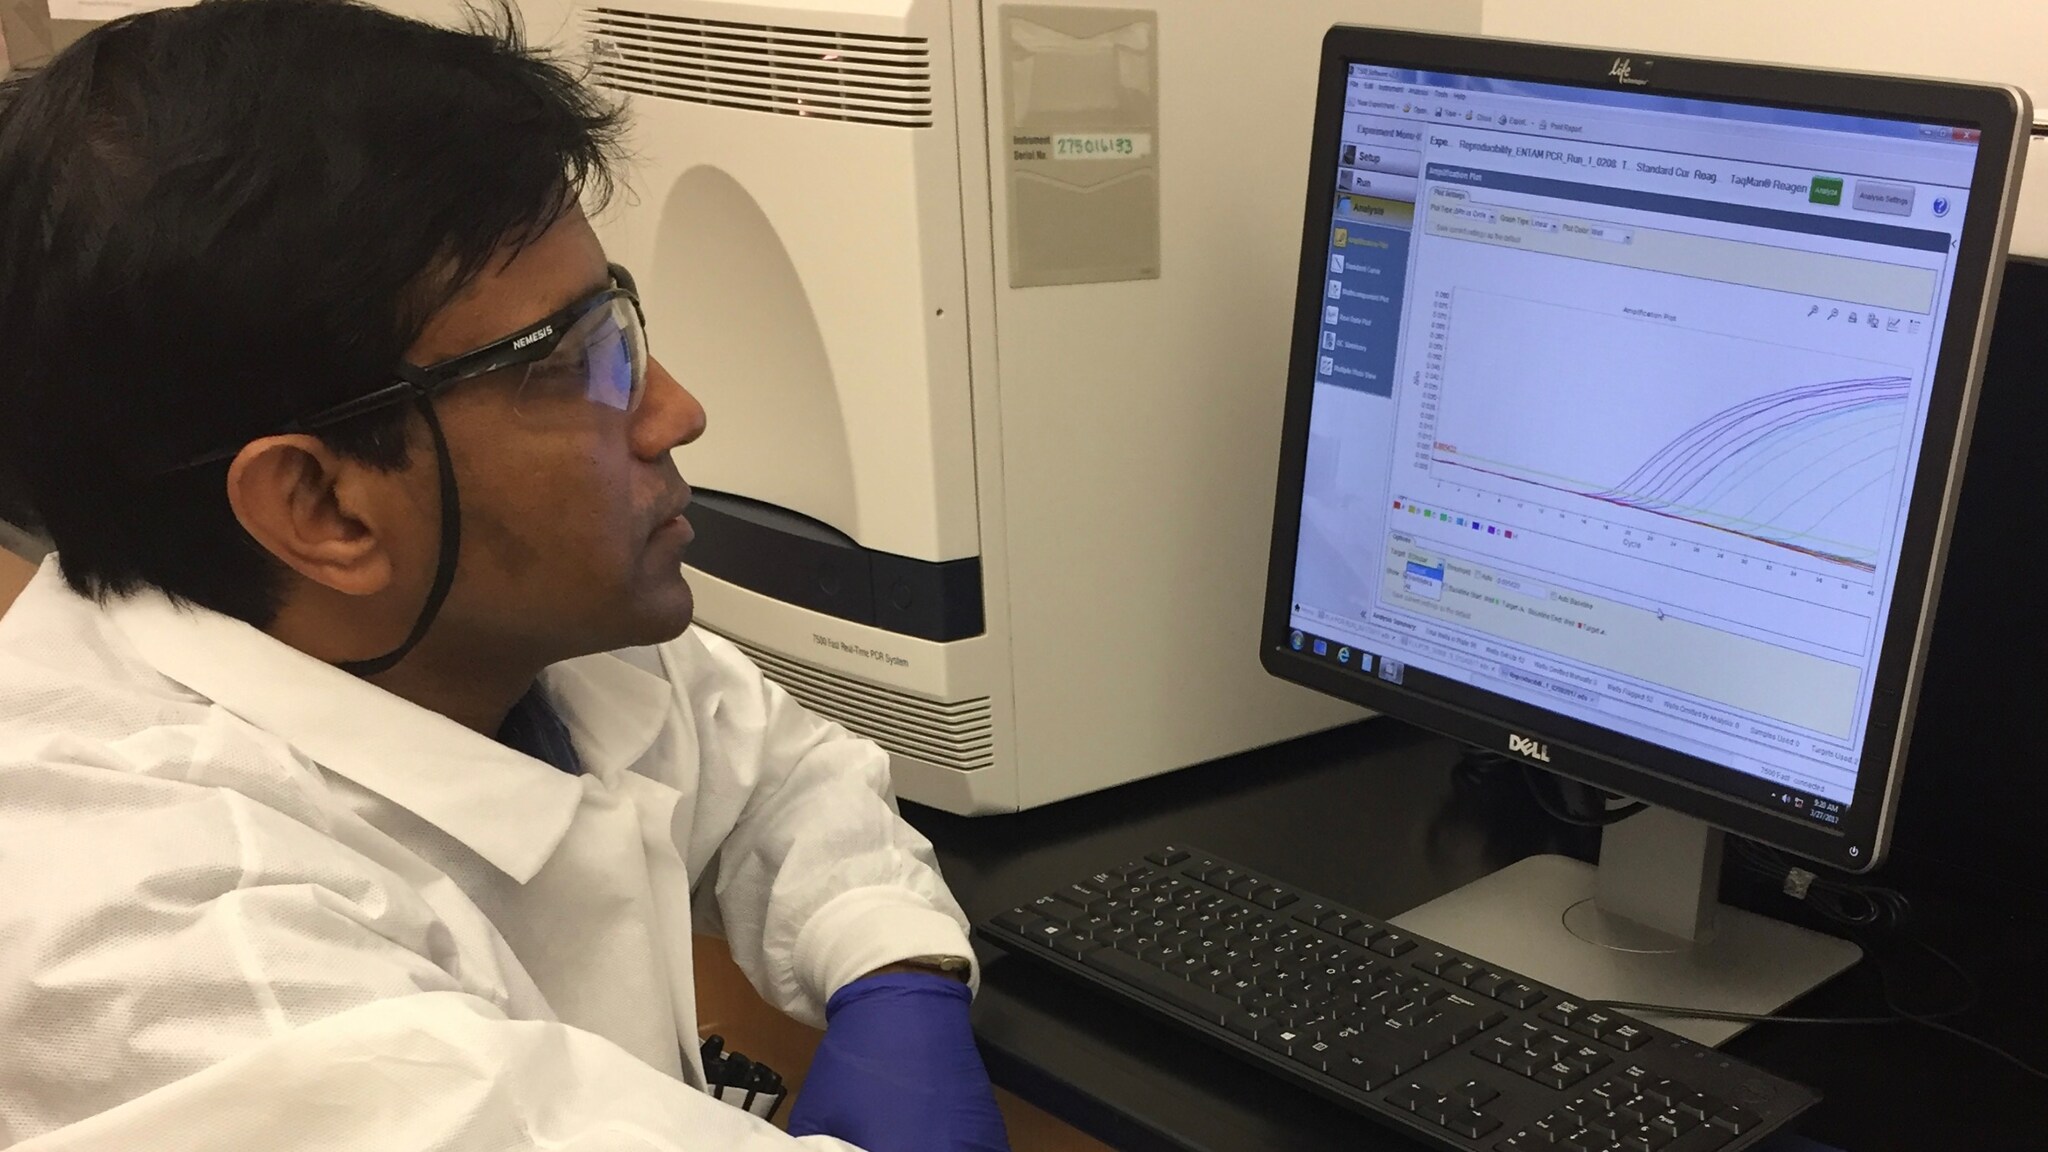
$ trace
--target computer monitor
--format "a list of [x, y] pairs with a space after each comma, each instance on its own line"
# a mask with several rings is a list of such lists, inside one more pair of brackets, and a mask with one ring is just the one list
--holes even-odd
[[[1855, 872], [1884, 856], [2031, 116], [2019, 90], [1339, 26], [1323, 45], [1261, 659], [1273, 674], [1654, 806], [1606, 831], [1599, 869], [1549, 856], [1524, 862], [1399, 918], [1412, 929], [1592, 997], [1769, 1011], [1855, 960], [1854, 946], [1716, 906], [1721, 829]], [[1671, 1024], [1711, 1041], [1736, 1027]]]

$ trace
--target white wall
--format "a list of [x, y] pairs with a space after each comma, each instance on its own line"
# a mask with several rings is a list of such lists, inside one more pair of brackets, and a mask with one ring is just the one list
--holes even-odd
[[[1561, 0], [1486, 0], [1481, 25], [1487, 34], [1567, 43], [2004, 82], [2028, 89], [2038, 103], [2048, 104], [2048, 3], [2033, 0]], [[2048, 257], [2048, 140], [2042, 140], [2031, 155], [2013, 251]]]

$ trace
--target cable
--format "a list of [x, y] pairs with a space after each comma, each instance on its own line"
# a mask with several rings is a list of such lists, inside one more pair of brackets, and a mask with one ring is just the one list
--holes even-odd
[[[1562, 809], [1546, 792], [1539, 782], [1534, 770], [1525, 768], [1522, 776], [1537, 804], [1550, 817], [1575, 827], [1596, 828], [1609, 826], [1645, 810], [1647, 805], [1640, 801], [1631, 802], [1621, 807], [1607, 809], [1596, 815], [1582, 815]], [[1596, 795], [1605, 795], [1597, 790], [1588, 788]]]
[[1594, 1005], [1615, 1010], [1677, 1018], [1768, 1024], [1872, 1026], [1906, 1023], [1918, 1024], [1966, 1041], [2002, 1059], [2034, 1078], [2048, 1080], [2048, 1072], [2031, 1064], [2009, 1050], [1943, 1022], [1944, 1018], [1965, 1014], [1977, 1007], [1982, 995], [1973, 976], [1956, 960], [1924, 941], [1913, 942], [1962, 978], [1967, 991], [1961, 1003], [1934, 1013], [1914, 1013], [1899, 1006], [1893, 992], [1889, 975], [1882, 963], [1877, 964], [1884, 1005], [1891, 1016], [1796, 1016], [1746, 1013], [1642, 1002], [1610, 1000], [1592, 1001]]
[[1904, 928], [1912, 916], [1909, 898], [1895, 889], [1832, 879], [1793, 864], [1775, 849], [1742, 838], [1730, 838], [1728, 842], [1732, 859], [1740, 871], [1775, 888], [1793, 899], [1801, 900], [1823, 918], [1848, 927], [1894, 932]]

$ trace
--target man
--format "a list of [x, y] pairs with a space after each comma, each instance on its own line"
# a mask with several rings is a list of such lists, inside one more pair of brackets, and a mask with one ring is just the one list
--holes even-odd
[[692, 926], [720, 932], [765, 998], [828, 1031], [789, 1123], [814, 1148], [1000, 1149], [1003, 1129], [966, 1022], [971, 950], [927, 843], [895, 816], [881, 751], [804, 711], [722, 640], [689, 629], [687, 489], [670, 454], [705, 433], [705, 411], [648, 352], [630, 272], [610, 266], [581, 209], [609, 192], [619, 117], [514, 34], [438, 30], [342, 0], [213, 0], [110, 23], [0, 96], [0, 476], [57, 545], [0, 629], [0, 1146], [46, 1149], [778, 1149], [792, 1138], [701, 1092], [690, 949]]

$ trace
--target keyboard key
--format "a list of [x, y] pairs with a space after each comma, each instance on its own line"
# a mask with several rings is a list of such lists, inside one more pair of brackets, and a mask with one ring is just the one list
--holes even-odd
[[1106, 893], [1096, 889], [1088, 884], [1078, 882], [1059, 889], [1058, 896], [1081, 907], [1093, 909], [1106, 902]]
[[1402, 1085], [1391, 1092], [1384, 1098], [1387, 1104], [1412, 1112], [1428, 1101], [1432, 1103], [1438, 1098], [1434, 1091], [1419, 1083], [1411, 1081]]
[[1526, 1129], [1516, 1133], [1495, 1146], [1497, 1152], [1546, 1152], [1551, 1146], [1550, 1142], [1538, 1139], [1532, 1131]]
[[1462, 1082], [1453, 1089], [1451, 1095], [1463, 1102], [1467, 1107], [1477, 1110], [1499, 1097], [1500, 1093], [1484, 1081], [1473, 1077]]
[[1058, 953], [1076, 959], [1082, 958], [1089, 953], [1105, 947], [1080, 933], [1068, 930], [1048, 938], [1046, 942]]
[[1347, 928], [1342, 935], [1345, 940], [1363, 946], [1369, 946], [1372, 941], [1387, 931], [1378, 925], [1363, 920]]
[[1374, 951], [1390, 957], [1398, 957], [1418, 947], [1413, 939], [1402, 933], [1389, 931], [1373, 940], [1369, 946]]
[[1262, 1018], [1239, 1010], [1227, 1013], [1224, 1022], [1225, 1027], [1234, 1033], [1249, 1039], [1257, 1040], [1264, 1031], [1278, 1027], [1276, 1023], [1269, 1018]]
[[1122, 886], [1120, 875], [1109, 872], [1099, 872], [1088, 877], [1079, 883], [1085, 886], [1102, 893], [1107, 894]]
[[1659, 1152], [1716, 1152], [1736, 1139], [1735, 1133], [1709, 1125], [1696, 1128], [1663, 1147]]
[[1499, 1036], [1473, 1050], [1473, 1055], [1486, 1062], [1503, 1066], [1509, 1059], [1522, 1057], [1526, 1054], [1523, 1048], [1509, 1036]]
[[1646, 1126], [1635, 1125], [1617, 1134], [1616, 1140], [1626, 1152], [1660, 1152], [1673, 1138], [1661, 1132]]
[[1463, 962], [1463, 957], [1455, 953], [1441, 949], [1430, 949], [1421, 953], [1418, 958], [1412, 961], [1412, 967], [1433, 975], [1439, 975], [1447, 968], [1454, 964]]
[[1226, 866], [1219, 866], [1213, 870], [1204, 878], [1204, 882], [1215, 888], [1227, 889], [1231, 883], [1243, 877], [1242, 871], [1234, 867]]
[[1296, 902], [1298, 898], [1294, 893], [1275, 887], [1269, 886], [1255, 893], [1252, 898], [1254, 902], [1269, 909], [1278, 910]]
[[1673, 1137], [1680, 1136], [1700, 1126], [1703, 1121], [1699, 1118], [1688, 1113], [1674, 1108], [1648, 1117], [1646, 1122]]
[[1257, 1037], [1260, 1044], [1284, 1056], [1293, 1056], [1297, 1047], [1304, 1048], [1315, 1039], [1314, 1035], [1303, 1031], [1296, 1027], [1274, 1027], [1264, 1032]]
[[991, 922], [997, 926], [1013, 932], [1022, 933], [1027, 926], [1040, 918], [1036, 912], [1025, 906], [1020, 906], [998, 914]]
[[1537, 1069], [1531, 1078], [1554, 1089], [1562, 1091], [1570, 1088], [1585, 1078], [1587, 1073], [1576, 1065], [1558, 1061]]
[[1691, 1089], [1665, 1078], [1647, 1079], [1637, 1090], [1644, 1096], [1660, 1105], [1671, 1106], [1679, 1099], [1691, 1094]]
[[1738, 1107], [1726, 1106], [1714, 1113], [1709, 1119], [1709, 1124], [1739, 1135], [1754, 1129], [1762, 1123], [1761, 1117]]
[[1320, 901], [1308, 901], [1298, 906], [1291, 914], [1291, 920], [1313, 927], [1321, 917], [1329, 914], [1332, 910], [1328, 904]]
[[1240, 875], [1225, 885], [1228, 891], [1241, 897], [1248, 897], [1255, 891], [1262, 887], [1259, 881], [1249, 876]]
[[1618, 1135], [1628, 1124], [1611, 1115], [1598, 1113], [1582, 1115], [1585, 1129], [1612, 1138]]
[[1572, 1031], [1598, 1039], [1603, 1037], [1606, 1032], [1618, 1026], [1619, 1022], [1607, 1013], [1594, 1011], [1590, 1011], [1575, 1017], [1570, 1026]]
[[1583, 1004], [1570, 1000], [1558, 1000], [1539, 1013], [1539, 1018], [1562, 1027], [1569, 1028], [1575, 1019], [1584, 1014], [1587, 1010]]
[[1042, 944], [1048, 944], [1051, 939], [1067, 931], [1065, 924], [1045, 919], [1039, 919], [1022, 931], [1024, 935]]
[[1681, 1094], [1674, 1094], [1668, 1102], [1671, 1109], [1704, 1120], [1710, 1117], [1724, 1106], [1723, 1102], [1699, 1092], [1688, 1091]]
[[1634, 1050], [1649, 1041], [1650, 1035], [1646, 1029], [1635, 1025], [1621, 1024], [1611, 1029], [1600, 1037], [1602, 1041], [1612, 1044], [1626, 1052]]
[[1503, 984], [1508, 983], [1508, 978], [1498, 973], [1488, 971], [1484, 972], [1466, 983], [1467, 987], [1484, 996], [1493, 997]]
[[1480, 974], [1480, 969], [1468, 961], [1460, 960], [1445, 967], [1438, 975], [1450, 982], [1463, 986], [1466, 982]]
[[1460, 1109], [1453, 1112], [1437, 1121], [1443, 1126], [1460, 1135], [1473, 1139], [1482, 1138], [1501, 1127], [1501, 1122], [1497, 1119], [1469, 1109]]
[[1089, 913], [1084, 907], [1063, 899], [1057, 895], [1048, 895], [1036, 899], [1031, 906], [1038, 915], [1064, 923], [1074, 920], [1085, 919]]
[[1496, 998], [1517, 1008], [1525, 1010], [1536, 1006], [1546, 1000], [1546, 993], [1525, 982], [1516, 982], [1501, 989]]
[[1375, 1091], [1394, 1079], [1398, 1074], [1392, 1066], [1371, 1056], [1353, 1051], [1340, 1051], [1339, 1056], [1325, 1064], [1325, 1071], [1342, 1082], [1364, 1091]]
[[1615, 1072], [1610, 1074], [1609, 1082], [1625, 1087], [1632, 1093], [1641, 1092], [1646, 1086], [1656, 1083], [1662, 1078], [1640, 1065], [1630, 1064]]
[[1159, 851], [1148, 854], [1145, 859], [1161, 867], [1171, 867], [1190, 858], [1190, 853], [1175, 846], [1169, 846]]

